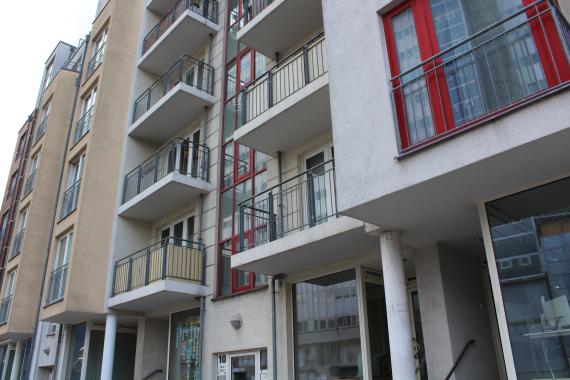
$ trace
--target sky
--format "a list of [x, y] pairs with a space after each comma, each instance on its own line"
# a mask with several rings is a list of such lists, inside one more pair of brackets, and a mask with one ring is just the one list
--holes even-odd
[[94, 20], [98, 0], [35, 0], [19, 1], [3, 1], [2, 8], [3, 19], [0, 25], [0, 71], [2, 75], [2, 85], [0, 89], [0, 195], [4, 191], [16, 143], [18, 130], [22, 127], [28, 116], [34, 109], [37, 96], [46, 60], [60, 40], [76, 46], [80, 38], [84, 38], [89, 31]]

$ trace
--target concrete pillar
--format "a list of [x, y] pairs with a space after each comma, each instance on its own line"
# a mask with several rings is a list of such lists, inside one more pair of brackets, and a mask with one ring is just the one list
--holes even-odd
[[380, 233], [380, 245], [386, 304], [390, 351], [392, 370], [392, 378], [400, 380], [415, 380], [415, 362], [412, 337], [412, 329], [410, 317], [406, 279], [402, 251], [400, 233], [396, 231], [388, 231]]
[[104, 340], [104, 344], [102, 361], [101, 374], [101, 380], [112, 380], [114, 355], [117, 324], [117, 315], [112, 313], [108, 313], [106, 319], [105, 333]]
[[21, 365], [21, 361], [23, 352], [23, 340], [22, 342], [21, 340], [17, 342], [15, 352], [15, 356], [14, 356], [12, 368], [10, 376], [10, 380], [17, 380], [18, 378], [19, 373]]

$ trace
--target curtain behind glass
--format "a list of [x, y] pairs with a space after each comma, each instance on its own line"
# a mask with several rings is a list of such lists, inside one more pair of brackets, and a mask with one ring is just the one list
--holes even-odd
[[200, 361], [199, 354], [200, 324], [199, 309], [190, 310], [178, 313], [172, 315], [171, 320], [169, 370], [169, 380], [200, 380]]

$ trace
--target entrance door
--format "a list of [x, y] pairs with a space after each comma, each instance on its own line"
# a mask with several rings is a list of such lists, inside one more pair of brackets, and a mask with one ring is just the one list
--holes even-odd
[[239, 356], [235, 356], [231, 358], [231, 380], [257, 380], [256, 373], [256, 358], [254, 354], [249, 354], [247, 355]]
[[264, 349], [259, 351], [248, 352], [232, 354], [219, 354], [218, 357], [217, 380], [259, 380], [267, 378], [267, 350]]
[[306, 219], [305, 223], [310, 227], [327, 221], [328, 218], [335, 214], [336, 208], [334, 189], [333, 165], [330, 161], [332, 157], [332, 147], [328, 147], [324, 149], [307, 156], [304, 163], [304, 170], [307, 172], [305, 180], [305, 197], [306, 203], [305, 207]]
[[[370, 380], [392, 380], [390, 348], [384, 288], [381, 274], [376, 271], [362, 268], [361, 277], [363, 282], [362, 289], [364, 310], [366, 314], [367, 325], [369, 366], [368, 372]], [[419, 305], [418, 293], [414, 282], [408, 282], [408, 291], [410, 310], [410, 317], [416, 356], [416, 379], [421, 380], [427, 380], [427, 369], [425, 363], [425, 357]]]

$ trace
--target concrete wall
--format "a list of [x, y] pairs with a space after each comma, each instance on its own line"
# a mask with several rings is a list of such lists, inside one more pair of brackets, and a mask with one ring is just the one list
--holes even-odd
[[415, 253], [415, 264], [422, 323], [429, 377], [435, 379], [444, 378], [452, 367], [469, 339], [475, 339], [476, 343], [468, 350], [455, 373], [455, 380], [499, 379], [492, 334], [482, 280], [481, 265], [480, 258], [451, 249], [442, 245], [438, 245]]
[[134, 380], [142, 379], [157, 369], [162, 369], [163, 372], [152, 377], [157, 380], [166, 379], [168, 354], [169, 323], [168, 319], [141, 319], [138, 324], [137, 333], [137, 354], [135, 364], [135, 369]]

